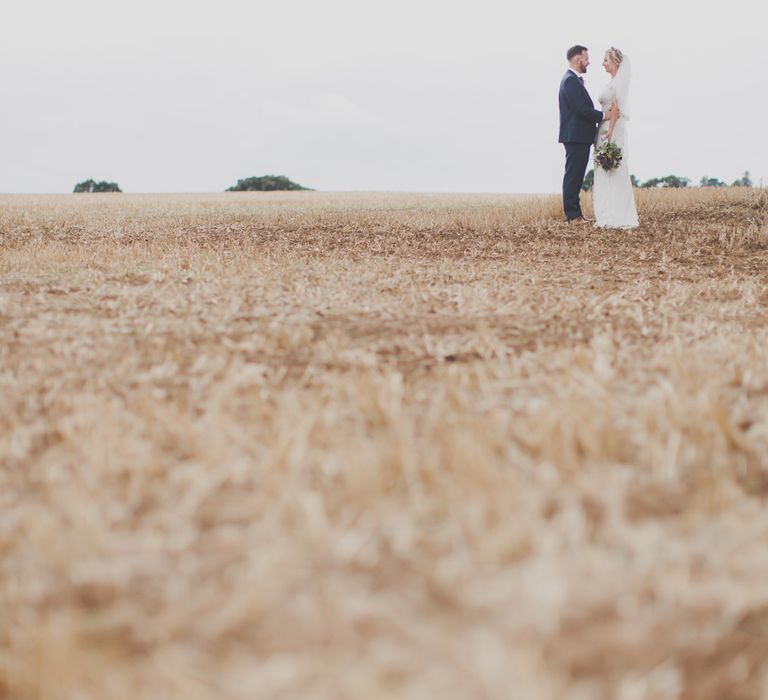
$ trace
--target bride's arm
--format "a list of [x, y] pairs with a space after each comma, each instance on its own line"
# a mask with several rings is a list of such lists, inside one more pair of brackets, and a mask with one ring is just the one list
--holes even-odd
[[614, 132], [615, 125], [620, 115], [618, 107], [616, 102], [614, 101], [611, 105], [609, 112], [609, 126], [608, 131], [606, 135], [606, 141], [610, 142], [612, 138], [613, 130]]

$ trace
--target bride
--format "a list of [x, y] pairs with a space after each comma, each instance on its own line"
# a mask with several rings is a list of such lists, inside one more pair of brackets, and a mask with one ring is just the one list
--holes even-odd
[[[600, 124], [596, 140], [597, 149], [611, 140], [622, 149], [623, 157], [619, 167], [607, 172], [597, 165], [594, 170], [593, 202], [596, 221], [595, 226], [600, 227], [630, 229], [638, 226], [638, 219], [633, 190], [630, 179], [628, 161], [628, 134], [627, 124], [630, 115], [629, 96], [629, 86], [631, 75], [630, 59], [617, 48], [611, 47], [606, 53], [602, 64], [606, 71], [611, 75], [611, 79], [599, 98], [603, 110], [612, 116]], [[617, 109], [610, 108], [615, 101]]]

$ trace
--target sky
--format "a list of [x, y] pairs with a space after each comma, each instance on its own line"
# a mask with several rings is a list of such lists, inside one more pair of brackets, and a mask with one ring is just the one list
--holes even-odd
[[615, 0], [601, 3], [426, 0], [272, 0], [134, 0], [126, 4], [91, 0], [7, 0], [1, 10], [0, 66], [0, 193], [64, 193], [84, 179], [117, 181], [126, 192], [216, 192], [249, 175], [283, 174], [308, 187], [329, 191], [392, 191], [542, 193], [560, 190], [565, 155], [559, 143], [557, 93], [568, 47], [579, 42], [591, 49], [586, 84], [595, 101], [609, 78], [600, 65], [604, 49], [616, 45], [633, 60], [629, 170], [642, 180], [676, 173], [697, 183], [703, 175], [731, 182], [749, 169], [756, 184], [768, 184], [768, 145], [764, 126], [768, 112], [768, 56], [764, 40], [768, 3], [764, 0], [648, 0], [631, 4]]

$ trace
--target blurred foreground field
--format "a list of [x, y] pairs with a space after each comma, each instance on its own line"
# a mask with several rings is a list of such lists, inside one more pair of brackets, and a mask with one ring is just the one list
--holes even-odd
[[748, 700], [768, 697], [768, 195], [763, 189], [638, 191], [641, 227], [632, 232], [564, 226], [557, 197], [287, 194], [0, 196], [0, 698], [7, 700], [281, 699]]

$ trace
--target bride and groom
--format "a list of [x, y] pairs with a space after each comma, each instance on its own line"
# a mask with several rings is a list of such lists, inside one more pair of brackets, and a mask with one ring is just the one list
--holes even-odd
[[563, 181], [563, 203], [566, 220], [570, 223], [588, 222], [581, 209], [579, 195], [589, 160], [591, 146], [598, 148], [612, 141], [622, 150], [623, 158], [616, 169], [606, 170], [598, 166], [594, 168], [593, 201], [597, 227], [630, 229], [639, 225], [628, 165], [627, 150], [627, 122], [629, 118], [629, 85], [631, 74], [629, 58], [613, 47], [605, 52], [602, 65], [611, 76], [608, 85], [599, 97], [601, 110], [596, 109], [584, 85], [583, 77], [589, 65], [588, 48], [577, 44], [567, 51], [569, 68], [561, 82], [559, 93], [560, 123], [559, 142], [564, 144], [566, 156], [565, 174]]

